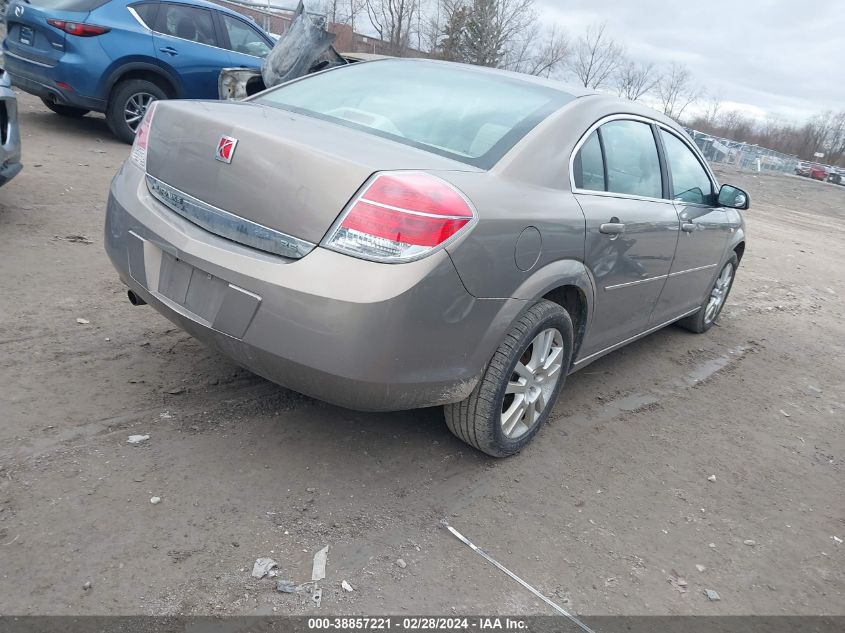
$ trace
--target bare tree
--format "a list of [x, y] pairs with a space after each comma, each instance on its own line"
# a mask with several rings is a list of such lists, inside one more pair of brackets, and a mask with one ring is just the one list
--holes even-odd
[[420, 0], [365, 0], [367, 14], [372, 25], [381, 40], [387, 42], [390, 54], [397, 56], [403, 56], [408, 50], [416, 23], [416, 17], [420, 9]]
[[566, 34], [555, 25], [543, 30], [535, 23], [510, 47], [501, 67], [510, 70], [538, 76], [549, 77], [554, 71], [563, 66], [571, 53], [571, 49]]
[[657, 92], [660, 99], [663, 112], [666, 116], [677, 120], [682, 116], [687, 107], [699, 99], [702, 92], [696, 86], [687, 67], [674, 61], [657, 84]]
[[616, 86], [618, 95], [635, 102], [652, 91], [659, 81], [660, 77], [653, 63], [637, 62], [629, 60], [620, 65], [615, 75]]
[[[433, 51], [444, 59], [491, 67], [504, 67], [515, 64], [514, 60], [524, 63], [530, 49], [534, 55], [537, 42], [527, 36], [535, 32], [537, 19], [534, 9], [534, 0], [440, 0]], [[559, 53], [558, 49], [546, 52]]]
[[569, 64], [570, 69], [584, 87], [591, 88], [597, 88], [606, 84], [618, 69], [624, 58], [624, 49], [606, 34], [606, 22], [590, 25], [584, 34], [579, 37], [575, 43], [574, 52]]
[[828, 141], [827, 143], [829, 159], [830, 164], [840, 163], [845, 155], [845, 109], [832, 116]]
[[354, 25], [357, 17], [365, 10], [366, 0], [324, 0], [321, 6], [326, 15], [328, 24], [345, 24], [350, 25], [354, 30]]
[[707, 126], [713, 127], [718, 124], [718, 120], [723, 103], [723, 99], [721, 94], [713, 94], [715, 95], [710, 95], [707, 101], [703, 120]]

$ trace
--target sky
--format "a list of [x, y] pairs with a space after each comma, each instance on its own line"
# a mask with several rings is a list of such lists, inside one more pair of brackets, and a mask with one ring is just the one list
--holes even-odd
[[787, 121], [802, 122], [814, 113], [827, 109], [845, 111], [845, 2], [809, 2], [805, 0], [535, 0], [541, 20], [547, 24], [556, 23], [566, 29], [572, 40], [592, 23], [606, 21], [608, 33], [625, 47], [630, 58], [667, 64], [675, 61], [685, 64], [709, 96], [719, 98], [727, 108], [740, 110], [761, 120], [769, 116]]

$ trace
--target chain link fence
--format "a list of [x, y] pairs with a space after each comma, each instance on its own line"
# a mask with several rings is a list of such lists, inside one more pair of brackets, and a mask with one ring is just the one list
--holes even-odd
[[688, 133], [707, 159], [713, 163], [729, 164], [741, 168], [760, 172], [765, 171], [773, 172], [794, 173], [796, 165], [801, 162], [798, 157], [755, 145], [724, 138], [718, 137], [691, 129], [685, 128]]

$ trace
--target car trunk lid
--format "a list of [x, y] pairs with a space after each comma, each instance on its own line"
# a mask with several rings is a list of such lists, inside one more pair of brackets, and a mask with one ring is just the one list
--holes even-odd
[[[174, 101], [158, 103], [150, 133], [147, 160], [147, 173], [177, 190], [216, 208], [249, 221], [246, 225], [257, 224], [312, 243], [319, 243], [348, 202], [373, 172], [396, 169], [425, 170], [480, 171], [474, 167], [338, 124], [268, 106], [248, 103]], [[221, 140], [233, 146], [218, 156]]]
[[67, 34], [63, 30], [47, 24], [48, 18], [78, 23], [85, 21], [90, 12], [87, 7], [91, 3], [63, 0], [34, 0], [30, 3], [23, 0], [17, 0], [9, 3], [6, 13], [7, 30], [6, 47], [12, 54], [37, 63], [49, 66], [55, 66], [64, 53]]

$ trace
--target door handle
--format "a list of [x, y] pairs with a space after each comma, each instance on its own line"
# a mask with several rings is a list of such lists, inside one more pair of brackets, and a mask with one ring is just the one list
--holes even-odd
[[174, 56], [178, 54], [177, 50], [172, 47], [168, 46], [158, 49], [162, 52], [171, 56]]
[[687, 222], [682, 222], [681, 227], [682, 231], [689, 233], [691, 233], [696, 230], [696, 224]]
[[625, 224], [617, 222], [611, 222], [609, 223], [604, 223], [600, 225], [599, 230], [601, 233], [611, 235], [618, 235], [624, 232], [625, 228]]

